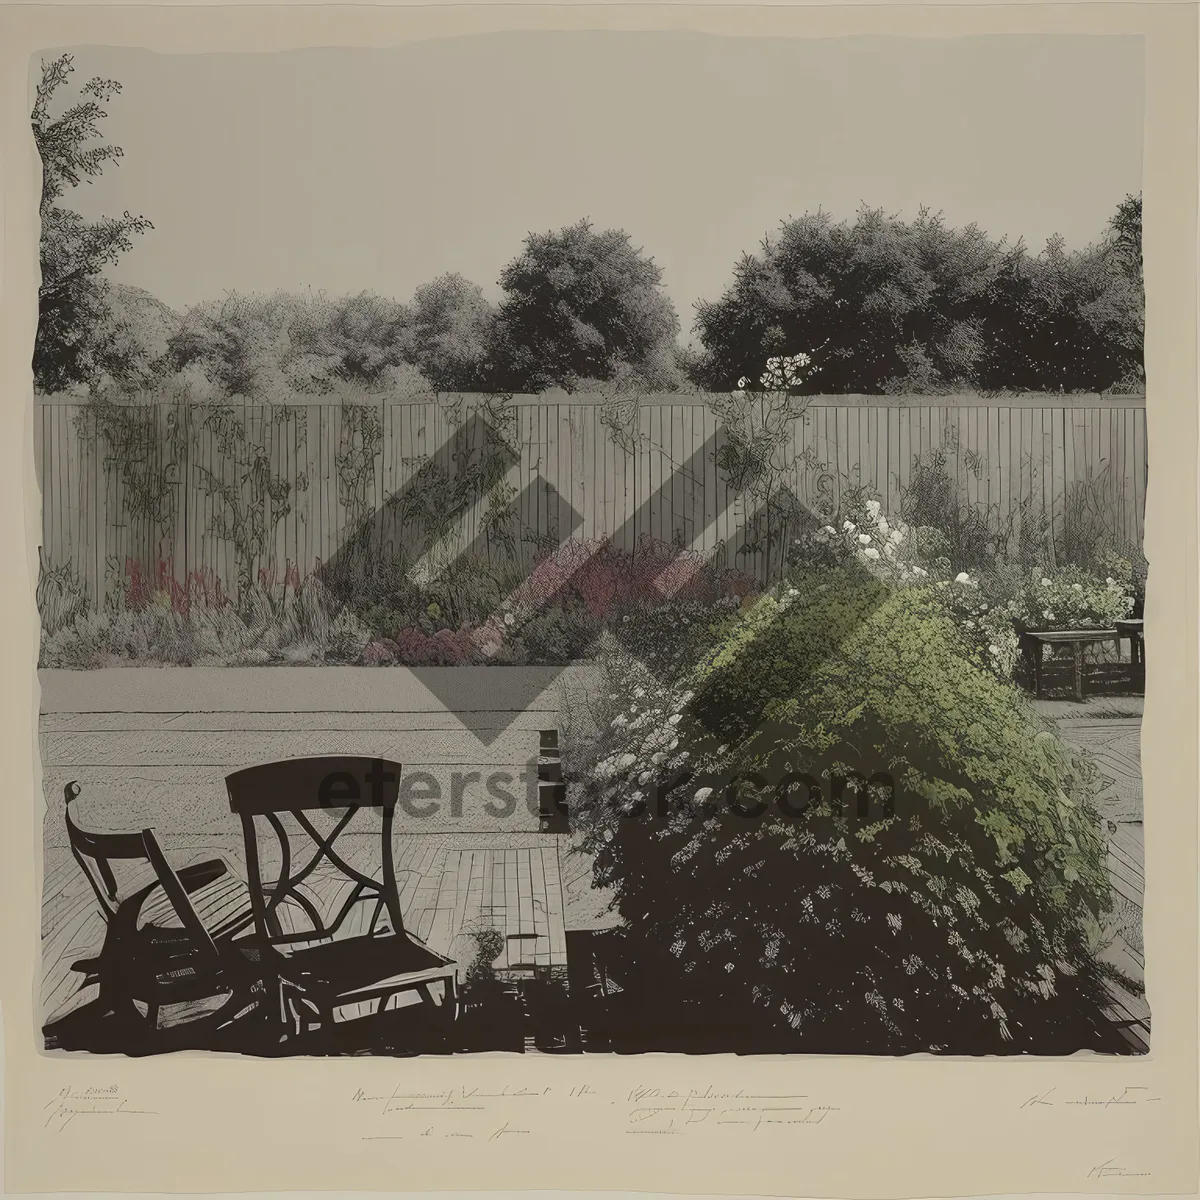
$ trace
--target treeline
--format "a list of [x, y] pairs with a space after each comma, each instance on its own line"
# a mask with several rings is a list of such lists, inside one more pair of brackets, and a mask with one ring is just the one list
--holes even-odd
[[429, 282], [406, 302], [367, 293], [334, 299], [321, 294], [232, 295], [176, 313], [141, 291], [110, 285], [103, 271], [153, 225], [132, 215], [90, 223], [61, 203], [67, 192], [121, 157], [121, 148], [101, 144], [102, 104], [121, 90], [114, 81], [92, 80], [64, 113], [51, 116], [51, 99], [72, 72], [71, 58], [46, 64], [33, 113], [33, 131], [43, 162], [40, 318], [34, 357], [35, 384], [42, 391], [88, 388], [152, 389], [178, 377], [223, 394], [265, 399], [287, 392], [324, 393], [348, 382], [369, 389], [503, 392], [578, 391], [599, 387], [647, 391], [728, 390], [743, 376], [757, 380], [768, 357], [809, 354], [816, 368], [796, 390], [861, 393], [1030, 390], [1034, 391], [1143, 391], [1144, 297], [1141, 248], [1141, 196], [1126, 197], [1095, 244], [1071, 253], [1055, 238], [1037, 255], [971, 227], [953, 228], [929, 210], [909, 222], [866, 207], [850, 222], [820, 212], [793, 219], [734, 266], [732, 283], [720, 299], [696, 303], [691, 346], [680, 346], [681, 321], [662, 285], [661, 268], [621, 230], [596, 231], [586, 220], [553, 233], [531, 234], [500, 276], [501, 300], [493, 306], [478, 285], [454, 274]]

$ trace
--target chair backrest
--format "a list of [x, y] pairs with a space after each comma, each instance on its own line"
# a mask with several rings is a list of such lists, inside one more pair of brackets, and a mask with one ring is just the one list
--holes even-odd
[[[112, 924], [124, 902], [139, 890], [146, 896], [156, 885], [162, 888], [184, 927], [194, 939], [198, 950], [217, 959], [217, 951], [211, 936], [196, 912], [180, 879], [166, 858], [153, 831], [149, 828], [130, 833], [97, 833], [81, 829], [74, 820], [71, 805], [81, 792], [78, 782], [72, 781], [65, 786], [65, 822], [72, 853], [96, 895], [106, 920]], [[126, 890], [119, 885], [113, 866], [114, 862], [138, 862], [149, 865], [150, 872], [142, 872], [142, 887]], [[132, 913], [131, 924], [138, 914]], [[152, 877], [146, 884], [146, 874]]]
[[[248, 880], [258, 936], [274, 946], [335, 938], [352, 912], [365, 902], [375, 904], [365, 931], [374, 934], [385, 912], [393, 933], [404, 933], [395, 869], [393, 825], [402, 767], [396, 762], [362, 756], [321, 756], [285, 760], [238, 771], [225, 779], [232, 812], [240, 816], [245, 840]], [[380, 879], [367, 874], [348, 862], [334, 845], [363, 810], [380, 810]], [[272, 831], [279, 850], [279, 866], [275, 879], [265, 880], [259, 834], [264, 825]], [[329, 891], [337, 903], [322, 905], [310, 883], [332, 870], [342, 886]], [[322, 832], [307, 815], [317, 809], [339, 813], [329, 830]], [[312, 855], [296, 867], [297, 852], [307, 841]], [[306, 928], [295, 929], [296, 910], [304, 914]], [[287, 913], [287, 928], [280, 917]]]

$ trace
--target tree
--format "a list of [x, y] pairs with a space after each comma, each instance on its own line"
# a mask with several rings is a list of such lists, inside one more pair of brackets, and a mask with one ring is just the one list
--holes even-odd
[[1076, 252], [1067, 252], [1060, 237], [1051, 238], [1042, 253], [1031, 258], [1019, 244], [1006, 257], [990, 293], [983, 320], [988, 348], [977, 369], [977, 384], [984, 390], [1140, 391], [1144, 386], [1144, 298], [1141, 245], [1141, 198], [1130, 196], [1120, 203], [1101, 240]]
[[479, 287], [457, 274], [448, 274], [418, 288], [415, 294], [409, 323], [410, 359], [437, 391], [486, 391], [495, 315]]
[[366, 293], [332, 301], [321, 295], [310, 296], [279, 292], [268, 295], [229, 294], [223, 301], [196, 305], [185, 314], [180, 330], [170, 341], [171, 365], [177, 370], [197, 369], [222, 394], [264, 399], [292, 392], [318, 394], [330, 392], [341, 380], [370, 388], [386, 386], [395, 370], [412, 359], [408, 311], [396, 302]]
[[324, 354], [336, 360], [331, 372], [338, 378], [371, 387], [384, 384], [396, 368], [412, 360], [411, 314], [407, 308], [394, 300], [364, 292], [331, 303], [320, 312], [315, 312], [309, 339]]
[[46, 392], [82, 383], [92, 384], [105, 375], [120, 378], [145, 367], [145, 356], [137, 345], [121, 344], [104, 325], [110, 288], [101, 271], [133, 247], [133, 237], [154, 227], [147, 218], [126, 213], [90, 222], [60, 203], [68, 190], [94, 178], [124, 154], [119, 146], [95, 143], [102, 138], [100, 124], [108, 115], [101, 106], [122, 90], [116, 81], [94, 78], [82, 88], [79, 101], [54, 118], [50, 113], [51, 101], [75, 69], [70, 54], [44, 64], [30, 121], [42, 164], [39, 323], [33, 361], [36, 386]]
[[673, 356], [673, 343], [679, 328], [677, 314], [661, 286], [661, 269], [632, 244], [628, 234], [618, 229], [595, 233], [587, 219], [557, 232], [528, 235], [523, 252], [502, 271], [500, 282], [506, 294], [497, 314], [496, 359], [498, 373], [508, 390], [538, 391], [554, 385], [573, 391], [585, 380], [611, 380], [623, 366], [652, 373]]
[[754, 376], [765, 357], [815, 351], [821, 390], [832, 393], [944, 392], [958, 388], [1075, 391], [1139, 386], [1143, 335], [1139, 197], [1126, 198], [1101, 242], [1070, 253], [1059, 238], [1051, 239], [1041, 254], [1032, 257], [1022, 243], [995, 242], [975, 226], [954, 230], [927, 209], [910, 223], [864, 207], [853, 222], [836, 222], [823, 211], [785, 222], [777, 236], [737, 263], [733, 283], [719, 301], [697, 304], [696, 329], [705, 352], [693, 369], [695, 380], [711, 390], [728, 390], [740, 375]]
[[911, 224], [864, 207], [852, 225], [819, 211], [784, 223], [777, 237], [763, 242], [759, 255], [746, 255], [736, 267], [733, 285], [719, 301], [697, 305], [696, 329], [707, 353], [698, 370], [702, 383], [715, 390], [728, 390], [741, 375], [756, 377], [765, 358], [817, 351], [822, 391], [871, 393], [938, 389], [967, 379], [982, 349], [976, 307], [994, 278], [1000, 262], [998, 249], [978, 228], [948, 229], [940, 216], [923, 209]]
[[1129, 195], [1120, 203], [1108, 226], [1108, 244], [1115, 259], [1122, 267], [1130, 278], [1142, 284], [1143, 274], [1142, 220], [1142, 196], [1140, 192], [1137, 196]]

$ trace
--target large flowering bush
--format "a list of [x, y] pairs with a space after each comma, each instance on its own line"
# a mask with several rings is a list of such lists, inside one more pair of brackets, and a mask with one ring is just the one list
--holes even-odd
[[[568, 744], [569, 768], [579, 783], [572, 800], [585, 846], [595, 854], [595, 883], [614, 892], [626, 960], [638, 965], [622, 983], [641, 1021], [664, 1012], [661, 1049], [691, 1024], [704, 1029], [707, 1048], [895, 1053], [926, 1050], [1060, 1053], [1106, 1046], [1103, 1021], [1087, 1014], [1101, 992], [1091, 930], [1110, 904], [1104, 850], [1092, 804], [1096, 773], [1029, 712], [1020, 695], [964, 655], [961, 634], [933, 587], [894, 588], [852, 570], [818, 574], [754, 602], [709, 631], [708, 648], [693, 670], [667, 682], [617, 647], [606, 661], [608, 686], [592, 740]], [[897, 781], [892, 809], [837, 803], [834, 780], [883, 768]], [[794, 771], [820, 780], [818, 793], [800, 788], [787, 815], [777, 805], [779, 783]]]

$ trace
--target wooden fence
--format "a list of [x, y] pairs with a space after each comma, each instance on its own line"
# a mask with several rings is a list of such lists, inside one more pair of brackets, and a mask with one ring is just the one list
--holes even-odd
[[[644, 537], [733, 556], [753, 502], [734, 492], [710, 451], [720, 423], [704, 396], [653, 396], [620, 410], [595, 397], [546, 394], [495, 403], [472, 397], [392, 399], [350, 404], [303, 396], [285, 405], [145, 402], [98, 406], [71, 397], [37, 397], [35, 449], [43, 500], [44, 563], [74, 569], [94, 601], [127, 584], [130, 563], [152, 572], [162, 563], [178, 581], [200, 572], [232, 589], [239, 574], [282, 580], [336, 558], [359, 533], [378, 555], [403, 542], [412, 554], [411, 530], [451, 515], [464, 543], [499, 536], [495, 507], [507, 503], [518, 547], [529, 553], [553, 538], [610, 536], [628, 548]], [[1068, 557], [1082, 525], [1102, 523], [1111, 542], [1141, 546], [1147, 468], [1145, 402], [1141, 397], [819, 397], [791, 424], [787, 484], [805, 504], [835, 504], [848, 487], [871, 487], [893, 514], [910, 498], [922, 465], [941, 471], [956, 502], [980, 513], [1003, 540], [1043, 522], [1047, 544]], [[508, 491], [467, 495], [484, 476], [486, 456], [502, 457]]]

